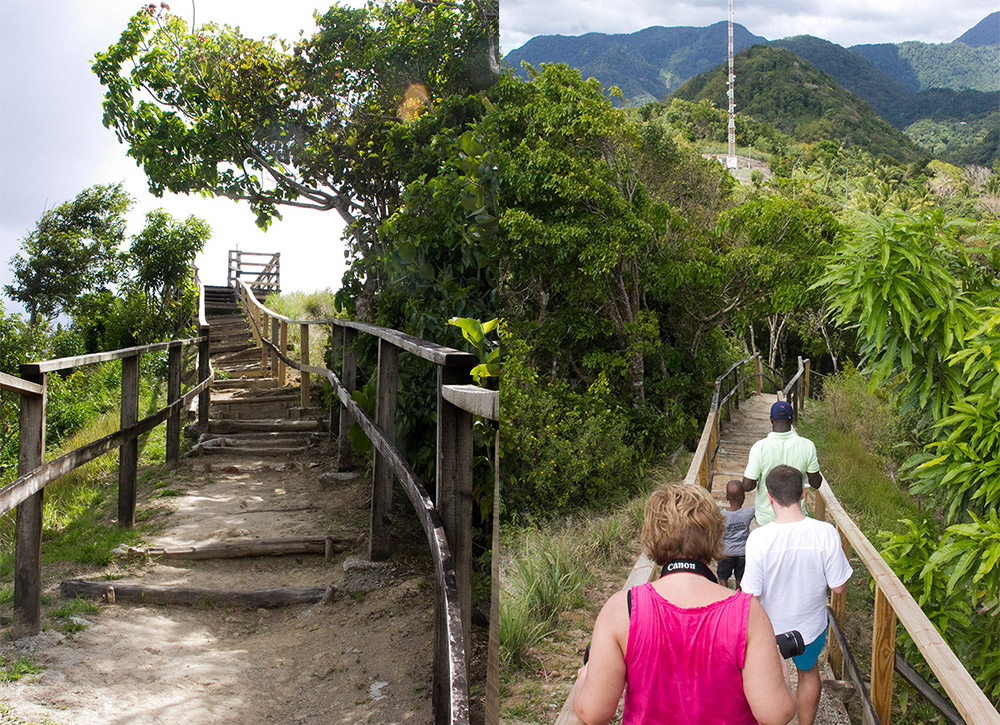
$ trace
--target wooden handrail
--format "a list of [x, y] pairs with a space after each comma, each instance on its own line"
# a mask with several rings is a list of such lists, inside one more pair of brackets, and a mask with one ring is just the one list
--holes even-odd
[[[829, 485], [822, 485], [818, 491], [825, 505], [825, 513], [854, 550], [873, 578], [876, 589], [876, 601], [883, 599], [889, 609], [888, 613], [876, 610], [876, 634], [873, 638], [872, 698], [881, 722], [888, 723], [891, 705], [892, 680], [895, 651], [895, 619], [899, 620], [914, 642], [955, 706], [968, 723], [983, 724], [1000, 723], [999, 714], [906, 588], [875, 548], [846, 513]], [[876, 670], [877, 659], [883, 660], [883, 670]], [[878, 637], [878, 631], [885, 631], [885, 637]], [[884, 697], [887, 689], [889, 698]]]
[[[700, 485], [705, 488], [711, 488], [711, 473], [715, 464], [715, 449], [719, 432], [719, 412], [723, 399], [728, 400], [735, 390], [738, 395], [743, 383], [763, 376], [758, 364], [760, 356], [757, 354], [739, 361], [731, 366], [715, 380], [712, 399], [701, 436], [684, 479], [685, 483]], [[721, 390], [723, 383], [742, 366], [755, 362], [755, 373], [738, 378], [732, 388], [722, 395]]]
[[44, 394], [44, 386], [4, 373], [0, 372], [0, 390], [23, 394], [40, 395]]
[[180, 340], [170, 341], [110, 351], [21, 364], [20, 371], [22, 375], [35, 375], [63, 370], [132, 357], [143, 354], [180, 347], [200, 342], [205, 338], [199, 337]]

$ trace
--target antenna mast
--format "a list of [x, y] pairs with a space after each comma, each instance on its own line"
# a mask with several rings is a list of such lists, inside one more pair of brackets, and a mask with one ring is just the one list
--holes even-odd
[[735, 148], [735, 130], [734, 67], [733, 26], [733, 0], [729, 0], [728, 31], [728, 79], [727, 83], [728, 109], [728, 145], [727, 168], [734, 169], [738, 166]]

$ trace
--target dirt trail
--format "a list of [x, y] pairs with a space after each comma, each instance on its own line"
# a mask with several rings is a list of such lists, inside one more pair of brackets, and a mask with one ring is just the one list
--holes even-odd
[[[240, 589], [310, 585], [333, 586], [328, 602], [271, 609], [251, 609], [99, 603], [97, 611], [79, 615], [83, 629], [69, 637], [48, 626], [37, 637], [0, 643], [0, 657], [11, 658], [29, 652], [45, 672], [0, 686], [0, 723], [114, 724], [239, 723], [432, 723], [431, 690], [433, 571], [424, 538], [403, 495], [397, 491], [393, 558], [384, 571], [345, 574], [344, 564], [366, 556], [369, 486], [366, 476], [334, 474], [327, 435], [314, 436], [304, 453], [267, 455], [241, 450], [185, 460], [176, 471], [159, 473], [140, 486], [146, 492], [138, 507], [157, 531], [145, 543], [156, 546], [174, 546], [278, 536], [333, 535], [344, 540], [343, 549], [327, 562], [321, 554], [200, 561], [157, 561], [134, 555], [120, 557], [103, 569], [47, 572], [46, 592], [59, 607], [58, 581], [69, 578], [102, 579], [116, 582]], [[213, 418], [218, 400], [234, 397], [232, 391], [213, 393]], [[175, 494], [152, 499], [151, 494], [165, 491]]]

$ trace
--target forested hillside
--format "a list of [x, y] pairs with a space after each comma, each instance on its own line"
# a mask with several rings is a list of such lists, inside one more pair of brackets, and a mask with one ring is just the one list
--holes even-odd
[[912, 41], [896, 44], [860, 45], [851, 46], [850, 50], [866, 58], [904, 86], [915, 92], [932, 88], [945, 88], [958, 91], [965, 90], [1000, 91], [1000, 52], [997, 45], [971, 47], [963, 42], [932, 44]]
[[954, 42], [959, 43], [963, 43], [971, 47], [988, 46], [1000, 46], [1000, 11], [996, 11], [989, 15], [972, 28], [956, 39]]
[[[741, 113], [771, 124], [799, 141], [838, 140], [848, 146], [859, 146], [874, 154], [884, 153], [904, 162], [914, 161], [922, 155], [921, 150], [903, 134], [877, 115], [867, 103], [842, 88], [829, 76], [817, 70], [806, 61], [789, 51], [759, 44], [742, 52], [735, 57], [734, 71], [740, 80], [736, 88], [736, 103]], [[706, 99], [720, 108], [726, 107], [726, 68], [719, 66], [711, 71], [692, 78], [674, 93], [674, 97], [692, 101]]]

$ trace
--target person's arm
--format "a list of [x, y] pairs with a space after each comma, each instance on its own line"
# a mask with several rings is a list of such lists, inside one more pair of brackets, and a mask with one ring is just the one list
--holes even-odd
[[835, 587], [831, 587], [831, 592], [838, 594], [845, 593], [847, 586], [846, 582], [839, 586]]
[[809, 484], [815, 489], [820, 488], [823, 478], [821, 473], [817, 471], [818, 472], [807, 472], [807, 476]]
[[573, 705], [576, 716], [588, 725], [604, 725], [614, 718], [625, 684], [626, 669], [624, 659], [624, 651], [628, 636], [629, 618], [626, 602], [626, 594], [624, 590], [612, 596], [606, 603], [599, 614], [595, 623], [588, 664], [579, 670]]
[[750, 606], [744, 667], [742, 672], [743, 690], [754, 717], [762, 725], [787, 725], [796, 715], [796, 701], [790, 690], [778, 649], [775, 642], [775, 635], [771, 623], [757, 597], [752, 597]]
[[742, 480], [742, 486], [744, 491], [747, 492], [751, 491], [757, 486], [757, 481], [753, 479], [749, 479], [745, 475]]

